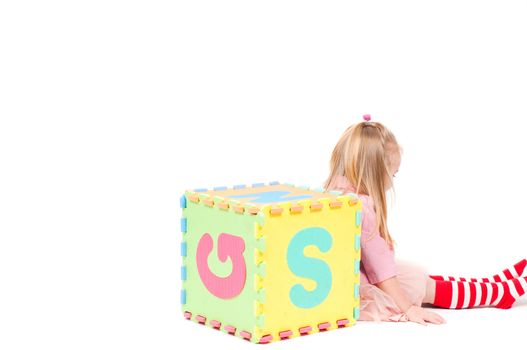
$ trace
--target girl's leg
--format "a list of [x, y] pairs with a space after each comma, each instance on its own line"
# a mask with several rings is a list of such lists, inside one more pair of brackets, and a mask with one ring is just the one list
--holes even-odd
[[[426, 301], [430, 303], [431, 300], [432, 305], [444, 308], [456, 309], [477, 307], [480, 306], [491, 306], [504, 309], [510, 308], [518, 298], [524, 295], [527, 291], [527, 277], [521, 277], [501, 282], [483, 282], [438, 281], [434, 281], [435, 287], [431, 288], [427, 288], [427, 296]], [[435, 294], [432, 299], [431, 289], [433, 289]]]
[[431, 304], [433, 303], [435, 298], [436, 284], [436, 280], [432, 279], [433, 278], [428, 278], [427, 282], [426, 291], [425, 297], [423, 301], [423, 304]]

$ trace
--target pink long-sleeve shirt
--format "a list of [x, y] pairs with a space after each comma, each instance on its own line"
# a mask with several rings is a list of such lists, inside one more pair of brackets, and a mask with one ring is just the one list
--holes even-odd
[[[376, 215], [372, 198], [369, 195], [359, 194], [359, 197], [363, 204], [362, 217], [361, 248], [361, 263], [360, 267], [361, 273], [361, 283], [367, 282], [371, 284], [376, 284], [397, 275], [394, 251], [380, 235], [380, 231], [375, 229]], [[346, 192], [350, 192], [357, 193], [354, 187], [345, 176], [337, 176], [330, 185], [330, 189]]]

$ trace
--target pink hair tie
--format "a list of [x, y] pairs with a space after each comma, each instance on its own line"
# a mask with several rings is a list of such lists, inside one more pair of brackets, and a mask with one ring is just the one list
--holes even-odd
[[369, 121], [371, 120], [371, 116], [368, 114], [364, 115], [363, 114], [363, 118], [365, 121]]

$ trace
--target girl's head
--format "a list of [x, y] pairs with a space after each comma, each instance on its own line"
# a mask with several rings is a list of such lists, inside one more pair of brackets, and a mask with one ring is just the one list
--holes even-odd
[[365, 116], [366, 121], [352, 125], [344, 132], [334, 148], [330, 162], [330, 174], [324, 185], [325, 189], [329, 191], [337, 176], [345, 176], [359, 194], [369, 195], [373, 201], [377, 219], [376, 225], [381, 235], [389, 244], [394, 245], [387, 227], [387, 218], [386, 191], [393, 187], [393, 178], [398, 171], [401, 160], [402, 150], [392, 132], [379, 122], [372, 122]]

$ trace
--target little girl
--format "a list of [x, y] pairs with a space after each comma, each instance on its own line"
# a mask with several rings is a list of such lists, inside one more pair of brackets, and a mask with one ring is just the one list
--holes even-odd
[[363, 203], [361, 244], [360, 287], [361, 310], [359, 320], [380, 321], [412, 321], [425, 325], [429, 323], [440, 324], [446, 322], [439, 314], [421, 308], [422, 304], [431, 304], [437, 307], [458, 309], [482, 306], [492, 306], [504, 309], [510, 308], [515, 301], [527, 291], [527, 276], [524, 272], [527, 263], [524, 259], [490, 278], [472, 279], [437, 276], [431, 276], [421, 267], [394, 259], [394, 243], [387, 226], [387, 214], [386, 193], [393, 185], [393, 178], [398, 171], [401, 160], [402, 149], [398, 144], [395, 137], [385, 126], [377, 122], [370, 122], [370, 116], [365, 114], [363, 122], [350, 126], [344, 133], [333, 150], [330, 165], [330, 174], [324, 185], [325, 189], [356, 193]]

